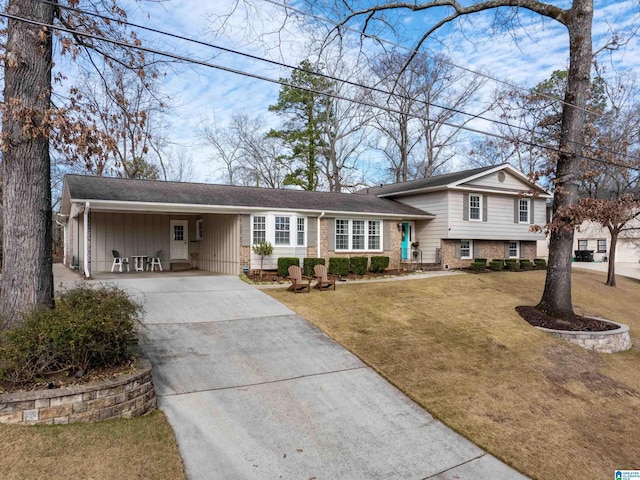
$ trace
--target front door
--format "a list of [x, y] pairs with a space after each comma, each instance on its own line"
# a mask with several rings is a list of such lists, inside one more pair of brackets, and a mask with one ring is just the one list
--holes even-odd
[[172, 220], [170, 223], [171, 228], [170, 245], [170, 260], [188, 260], [188, 220]]
[[402, 222], [402, 234], [401, 253], [401, 257], [403, 261], [409, 260], [411, 252], [410, 251], [410, 247], [412, 234], [411, 230], [411, 224], [407, 222]]

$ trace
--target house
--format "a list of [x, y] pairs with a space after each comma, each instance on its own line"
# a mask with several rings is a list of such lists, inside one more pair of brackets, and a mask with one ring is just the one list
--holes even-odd
[[[593, 260], [597, 262], [603, 261], [607, 261], [610, 255], [610, 250], [611, 236], [608, 229], [595, 222], [586, 221], [575, 231], [573, 251], [584, 251], [585, 250], [593, 252]], [[628, 222], [623, 231], [619, 234], [616, 246], [616, 262], [629, 262], [638, 263], [640, 260], [640, 219], [637, 218]]]
[[164, 268], [191, 268], [237, 275], [246, 267], [257, 269], [261, 263], [250, 246], [266, 239], [274, 246], [274, 254], [265, 260], [264, 269], [275, 268], [279, 257], [314, 257], [389, 256], [391, 269], [395, 269], [412, 260], [412, 250], [420, 251], [422, 263], [433, 263], [445, 268], [467, 267], [474, 258], [535, 257], [535, 241], [544, 237], [529, 228], [534, 224], [544, 225], [546, 191], [511, 166], [505, 164], [368, 189], [352, 194], [267, 189], [263, 188], [70, 175], [65, 176], [60, 217], [64, 226], [64, 259], [69, 267], [75, 258], [79, 269], [88, 277], [95, 273], [111, 271], [113, 249], [123, 256], [150, 255], [161, 250]]

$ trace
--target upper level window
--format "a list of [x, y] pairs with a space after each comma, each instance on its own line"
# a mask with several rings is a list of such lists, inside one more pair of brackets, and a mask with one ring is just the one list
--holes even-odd
[[280, 216], [275, 216], [275, 245], [290, 245], [290, 217]]
[[469, 219], [472, 220], [481, 221], [482, 217], [482, 204], [481, 195], [473, 194], [469, 194]]
[[607, 249], [607, 243], [606, 239], [598, 239], [597, 242], [597, 252], [600, 253], [606, 253]]
[[519, 208], [518, 209], [518, 215], [519, 223], [530, 223], [529, 214], [530, 210], [529, 205], [529, 199], [520, 199], [518, 203]]
[[305, 242], [305, 218], [299, 217], [297, 219], [297, 245], [300, 246], [304, 246]]
[[381, 220], [341, 219], [335, 219], [335, 248], [337, 251], [342, 250], [371, 250], [378, 251], [382, 250], [381, 231]]
[[252, 244], [256, 245], [266, 241], [266, 216], [253, 216], [253, 233]]

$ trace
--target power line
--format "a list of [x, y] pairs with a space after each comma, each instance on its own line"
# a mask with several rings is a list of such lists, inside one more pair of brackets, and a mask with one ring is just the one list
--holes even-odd
[[[150, 48], [139, 45], [132, 45], [122, 41], [108, 38], [97, 35], [47, 23], [21, 17], [4, 12], [0, 12], [1, 17], [25, 23], [85, 37], [123, 47], [129, 48], [170, 58], [188, 63], [196, 64], [251, 78], [294, 88], [316, 94], [363, 105], [389, 112], [403, 114], [398, 110], [387, 107], [383, 107], [373, 103], [362, 100], [349, 98], [335, 93], [318, 91], [307, 87], [292, 85], [284, 81], [274, 79], [260, 75], [208, 62]], [[510, 141], [508, 137], [502, 135], [448, 122], [438, 121], [443, 125], [503, 140]], [[586, 156], [582, 154], [573, 152], [576, 157], [608, 165], [640, 171], [640, 167], [631, 167], [604, 160]], [[520, 139], [519, 143], [547, 150], [556, 153], [563, 153], [559, 148], [540, 144]], [[431, 120], [416, 114], [410, 113], [412, 118]], [[592, 148], [587, 145], [577, 144], [583, 148]], [[636, 160], [640, 159], [635, 157], [630, 157]]]
[[[60, 5], [50, 0], [36, 0], [42, 3], [49, 4], [67, 10], [95, 17], [140, 29], [203, 46], [216, 49], [255, 60], [272, 64], [284, 68], [310, 74], [334, 81], [379, 93], [392, 97], [411, 100], [426, 106], [431, 106], [458, 114], [470, 117], [463, 125], [474, 119], [478, 119], [534, 135], [535, 131], [518, 125], [513, 125], [505, 121], [493, 118], [488, 118], [480, 114], [469, 113], [462, 110], [440, 105], [382, 89], [343, 79], [319, 72], [305, 70], [299, 67], [261, 57], [218, 45], [131, 22], [121, 19], [72, 7]], [[274, 5], [282, 6], [300, 14], [338, 25], [330, 20], [317, 16], [272, 0], [264, 0]], [[636, 160], [636, 157], [601, 146], [600, 149], [613, 154]], [[493, 78], [444, 60], [443, 63], [462, 69], [476, 75], [484, 76], [493, 80]], [[550, 96], [538, 93], [538, 95], [568, 105], [570, 104]], [[414, 53], [421, 53], [398, 44], [386, 42]], [[592, 148], [591, 146], [575, 142], [570, 143], [582, 148]], [[426, 118], [427, 120], [446, 125], [453, 126], [443, 121]], [[552, 138], [550, 133], [542, 132], [536, 132], [546, 137]], [[386, 41], [383, 39], [372, 35], [364, 34], [379, 41]], [[596, 115], [595, 113], [583, 108], [582, 111]], [[512, 85], [505, 82], [506, 84], [522, 90], [527, 90]], [[416, 114], [410, 113], [416, 118], [421, 118]], [[428, 55], [422, 54], [430, 58], [436, 59]]]

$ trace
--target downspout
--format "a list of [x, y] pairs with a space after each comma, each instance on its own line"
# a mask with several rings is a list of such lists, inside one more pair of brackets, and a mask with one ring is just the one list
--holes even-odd
[[89, 241], [88, 234], [89, 228], [88, 224], [89, 218], [90, 202], [86, 202], [84, 210], [84, 268], [84, 272], [85, 278], [90, 278], [91, 274], [89, 268], [89, 256], [88, 252], [89, 248]]
[[324, 210], [317, 219], [317, 258], [321, 257], [321, 220], [324, 216], [325, 214]]

